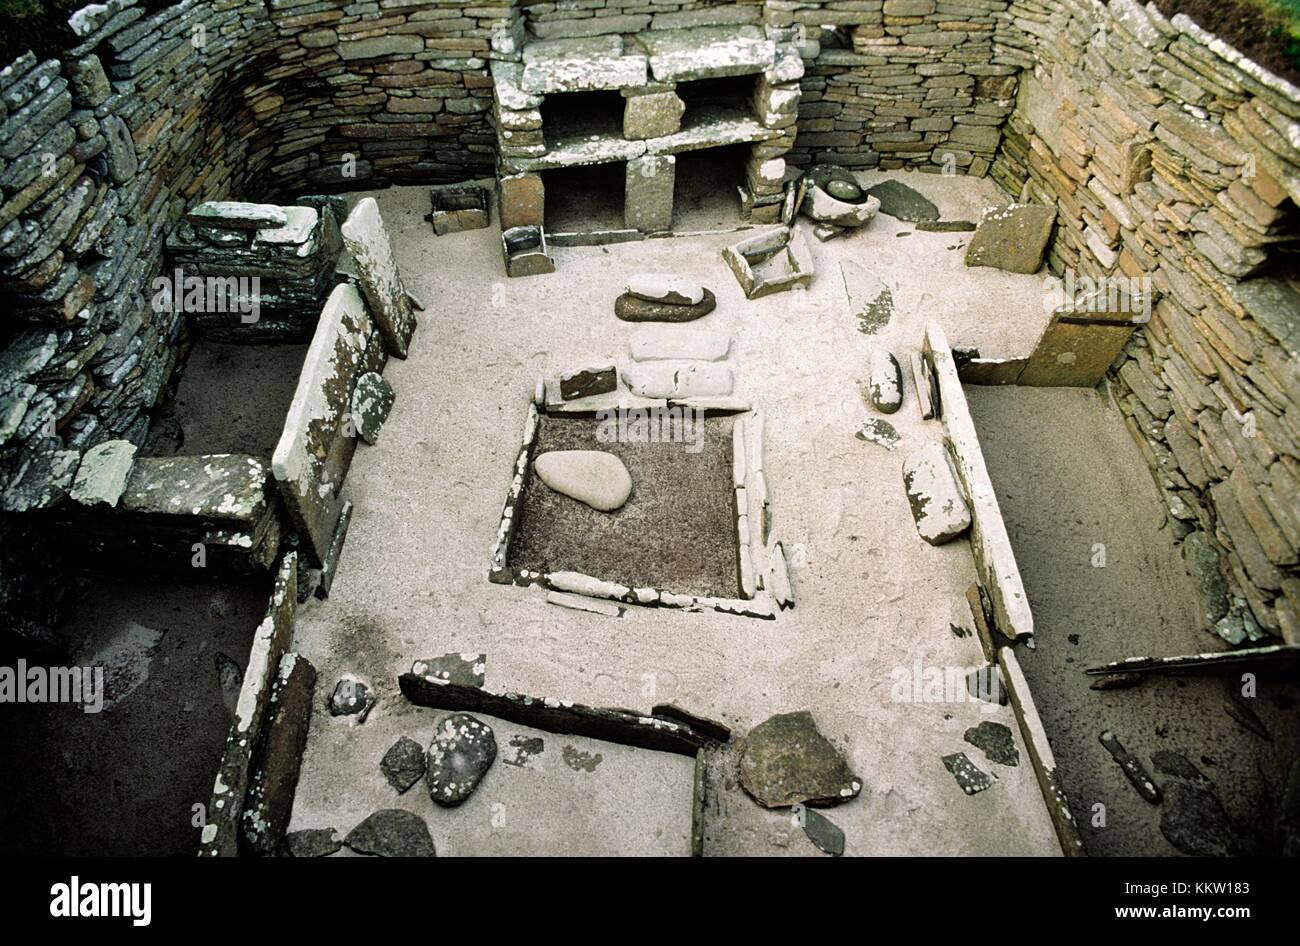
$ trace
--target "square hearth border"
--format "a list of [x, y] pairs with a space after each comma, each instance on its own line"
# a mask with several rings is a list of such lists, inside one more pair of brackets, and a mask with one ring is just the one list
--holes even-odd
[[[752, 454], [761, 456], [761, 439], [756, 449], [746, 441], [745, 432], [753, 428], [761, 438], [762, 413], [746, 407], [702, 407], [706, 414], [737, 416], [733, 432], [733, 515], [738, 540], [737, 583], [749, 597], [733, 598], [685, 594], [647, 587], [633, 587], [581, 573], [568, 571], [545, 572], [513, 568], [507, 564], [510, 549], [518, 524], [516, 513], [531, 471], [532, 456], [545, 408], [540, 409], [536, 399], [530, 403], [514, 467], [515, 471], [504, 505], [488, 571], [489, 582], [524, 587], [539, 585], [551, 591], [581, 595], [593, 599], [647, 607], [664, 607], [699, 613], [707, 610], [773, 621], [780, 608], [794, 606], [788, 592], [775, 594], [759, 585], [758, 576], [763, 574], [754, 558], [749, 512], [751, 497], [759, 511], [758, 536], [760, 545], [767, 538], [770, 507], [762, 468], [751, 470], [746, 458]], [[692, 407], [691, 399], [667, 402], [666, 406]], [[779, 559], [783, 557], [779, 543], [771, 542], [776, 552], [768, 551]], [[615, 408], [623, 405], [617, 399], [608, 406]], [[784, 575], [783, 559], [780, 567], [781, 581]]]

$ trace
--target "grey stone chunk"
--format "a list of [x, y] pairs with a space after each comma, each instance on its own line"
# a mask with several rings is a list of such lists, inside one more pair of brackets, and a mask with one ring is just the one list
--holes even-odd
[[800, 803], [822, 806], [837, 804], [857, 796], [862, 788], [861, 780], [852, 772], [840, 751], [820, 733], [811, 714], [807, 710], [770, 717], [746, 735], [740, 745], [739, 775], [742, 788], [766, 808], [789, 807]]
[[982, 750], [989, 761], [1006, 766], [1017, 766], [1019, 762], [1019, 754], [1010, 728], [999, 722], [983, 721], [976, 726], [967, 729], [964, 734], [964, 740]]
[[882, 413], [893, 414], [901, 407], [903, 396], [902, 374], [900, 365], [892, 353], [882, 348], [877, 347], [872, 351], [869, 361], [867, 392], [871, 404]]
[[636, 140], [652, 139], [674, 134], [680, 130], [685, 104], [675, 92], [668, 90], [628, 96], [624, 107], [623, 132], [625, 138]]
[[404, 793], [425, 776], [427, 766], [425, 750], [418, 742], [406, 736], [402, 736], [387, 750], [381, 761], [381, 770], [390, 785], [400, 794]]
[[943, 763], [966, 794], [973, 795], [985, 790], [994, 785], [994, 779], [974, 765], [965, 753], [956, 753], [942, 757]]
[[1229, 588], [1220, 563], [1220, 557], [1211, 539], [1203, 531], [1197, 530], [1186, 535], [1181, 548], [1185, 568], [1192, 578], [1199, 600], [1199, 606], [1205, 629], [1211, 628], [1227, 615], [1229, 607]]
[[676, 159], [674, 155], [659, 155], [649, 154], [630, 159], [625, 168], [625, 198], [624, 221], [626, 227], [646, 234], [671, 230], [674, 204]]
[[711, 313], [716, 306], [716, 298], [712, 292], [706, 289], [703, 300], [695, 305], [680, 305], [650, 302], [628, 293], [620, 294], [615, 303], [615, 314], [620, 320], [632, 322], [655, 322], [678, 323], [693, 321]]
[[428, 784], [430, 796], [435, 803], [445, 807], [453, 807], [461, 804], [472, 794], [496, 757], [496, 741], [492, 729], [468, 713], [456, 713], [443, 719], [428, 753]]
[[776, 53], [775, 43], [757, 26], [741, 25], [675, 30], [656, 30], [641, 34], [637, 39], [649, 54], [649, 66], [655, 80], [663, 82], [748, 74], [762, 72], [773, 65]]
[[29, 407], [38, 390], [34, 384], [23, 383], [11, 388], [6, 394], [0, 394], [0, 445], [5, 444], [21, 429]]
[[483, 687], [485, 678], [486, 654], [450, 653], [440, 657], [418, 660], [413, 663], [411, 673], [435, 682], [452, 683], [466, 686]]
[[346, 61], [377, 58], [396, 55], [407, 56], [423, 52], [426, 45], [422, 36], [410, 34], [388, 34], [340, 43], [335, 47], [339, 55]]
[[897, 219], [917, 223], [924, 221], [938, 221], [940, 216], [938, 207], [913, 188], [899, 181], [893, 180], [885, 180], [871, 187], [867, 192], [879, 201], [880, 211]]
[[131, 469], [134, 464], [137, 448], [134, 443], [124, 440], [110, 440], [91, 448], [83, 457], [70, 493], [72, 499], [85, 505], [99, 505], [116, 506], [125, 489]]
[[806, 836], [820, 850], [832, 856], [842, 856], [845, 846], [845, 837], [842, 830], [818, 811], [801, 805], [798, 814]]
[[106, 151], [109, 174], [114, 183], [125, 184], [133, 178], [138, 170], [138, 158], [134, 142], [129, 129], [118, 115], [107, 115], [101, 122], [101, 127], [106, 137], [107, 147]]
[[354, 717], [357, 723], [363, 723], [377, 701], [369, 685], [364, 681], [350, 674], [345, 674], [339, 680], [328, 702], [328, 708], [332, 717]]
[[1245, 310], [1277, 340], [1292, 358], [1300, 358], [1300, 294], [1295, 287], [1285, 280], [1270, 278], [1257, 278], [1236, 283], [1230, 290]]
[[343, 239], [356, 264], [365, 296], [375, 320], [383, 334], [388, 351], [396, 357], [405, 358], [416, 326], [415, 314], [398, 270], [376, 201], [372, 198], [364, 198], [358, 204], [342, 227]]
[[358, 377], [351, 399], [351, 413], [358, 433], [367, 444], [374, 445], [378, 440], [381, 429], [395, 401], [395, 393], [389, 383], [378, 372], [368, 372]]
[[966, 266], [987, 266], [1021, 274], [1034, 274], [1041, 268], [1045, 249], [1050, 238], [1056, 214], [1055, 208], [1039, 205], [1012, 205], [985, 214], [969, 244], [965, 258]]
[[351, 849], [361, 854], [386, 857], [436, 857], [436, 850], [425, 820], [416, 814], [398, 809], [385, 809], [373, 813], [348, 833], [344, 843]]
[[1219, 857], [1230, 856], [1236, 852], [1235, 833], [1219, 798], [1210, 788], [1187, 781], [1173, 780], [1166, 785], [1161, 810], [1160, 831], [1173, 846], [1188, 855], [1202, 857]]
[[908, 457], [903, 466], [903, 479], [909, 502], [918, 531], [922, 538], [932, 545], [940, 545], [962, 534], [971, 524], [970, 511], [943, 444], [933, 443], [922, 448]]
[[538, 478], [552, 490], [579, 501], [599, 511], [611, 512], [620, 508], [627, 502], [632, 490], [631, 476], [622, 460], [613, 454], [602, 451], [586, 450], [567, 450], [542, 453], [534, 459], [534, 470]]
[[341, 849], [343, 843], [336, 830], [332, 828], [326, 829], [306, 829], [290, 832], [286, 836], [286, 842], [289, 853], [294, 857], [304, 858], [329, 856]]

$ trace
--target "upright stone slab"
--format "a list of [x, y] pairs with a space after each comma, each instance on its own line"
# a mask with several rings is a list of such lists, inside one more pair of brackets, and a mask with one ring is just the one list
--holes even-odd
[[391, 354], [405, 359], [416, 325], [414, 310], [398, 270], [377, 204], [373, 198], [364, 198], [358, 204], [342, 227], [343, 238], [356, 263], [365, 295]]
[[672, 221], [676, 158], [671, 155], [646, 155], [627, 161], [625, 178], [626, 182], [625, 226], [647, 233], [659, 232], [671, 229]]
[[544, 221], [545, 189], [541, 175], [527, 173], [501, 177], [498, 182], [499, 194], [498, 204], [501, 230], [525, 226], [541, 227]]
[[338, 491], [346, 475], [357, 442], [345, 420], [351, 408], [351, 396], [357, 379], [363, 371], [367, 340], [372, 323], [358, 289], [348, 284], [337, 286], [328, 299], [307, 354], [282, 435], [272, 458], [272, 470], [290, 517], [301, 536], [312, 564], [318, 566], [326, 561], [340, 513]]

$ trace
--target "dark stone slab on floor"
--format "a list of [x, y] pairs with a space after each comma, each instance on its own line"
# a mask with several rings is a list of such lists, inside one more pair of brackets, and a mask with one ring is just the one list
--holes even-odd
[[799, 803], [820, 806], [837, 804], [857, 796], [863, 785], [838, 749], [821, 734], [810, 712], [801, 711], [773, 716], [748, 733], [740, 743], [739, 773], [741, 786], [757, 801], [767, 808], [789, 807]]
[[432, 857], [437, 855], [426, 821], [413, 813], [398, 809], [383, 809], [372, 814], [350, 831], [345, 840], [348, 847], [360, 854], [387, 857]]
[[880, 212], [904, 221], [919, 223], [923, 221], [931, 222], [939, 220], [940, 213], [936, 205], [910, 186], [895, 180], [885, 180], [871, 187], [867, 193], [880, 201]]

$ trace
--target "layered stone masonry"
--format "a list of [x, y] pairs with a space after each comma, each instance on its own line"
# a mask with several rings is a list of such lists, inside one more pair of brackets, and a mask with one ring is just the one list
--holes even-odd
[[1205, 623], [1234, 644], [1277, 635], [1294, 642], [1300, 627], [1300, 295], [1283, 270], [1280, 251], [1300, 235], [1300, 90], [1259, 68], [1181, 15], [1167, 20], [1154, 7], [1129, 0], [1013, 0], [997, 31], [996, 62], [1025, 67], [1017, 103], [992, 173], [1012, 194], [1057, 208], [1056, 235], [1048, 251], [1051, 270], [1082, 287], [1143, 284], [1147, 279], [1159, 297], [1145, 330], [1135, 334], [1111, 373], [1114, 393], [1165, 496], [1171, 523], [1202, 596]]

